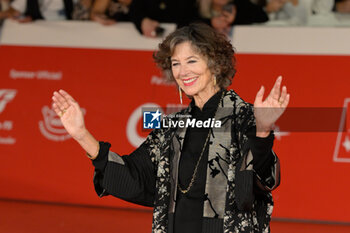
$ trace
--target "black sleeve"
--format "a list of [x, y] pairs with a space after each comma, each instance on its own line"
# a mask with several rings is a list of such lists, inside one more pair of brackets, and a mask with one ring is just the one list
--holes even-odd
[[111, 145], [108, 143], [100, 142], [100, 149], [97, 158], [92, 162], [95, 167], [94, 180], [95, 190], [100, 197], [107, 195], [112, 195], [114, 196], [130, 202], [146, 206], [153, 206], [154, 195], [155, 191], [155, 169], [148, 150], [148, 146], [146, 142], [129, 155], [121, 156], [109, 150]]
[[270, 132], [269, 136], [265, 138], [256, 137], [255, 135], [248, 135], [248, 141], [249, 147], [252, 153], [253, 157], [252, 164], [253, 162], [253, 167], [256, 172], [262, 179], [266, 179], [271, 174], [271, 170], [273, 166], [275, 157], [274, 156], [272, 152], [273, 143], [274, 139], [274, 135], [273, 132]]
[[260, 188], [260, 189], [270, 191], [278, 187], [280, 183], [280, 171], [279, 160], [276, 154], [272, 150], [274, 135], [271, 131], [270, 135], [266, 138], [262, 138], [256, 137], [256, 130], [255, 119], [252, 105], [247, 103], [243, 103], [239, 108], [237, 119], [239, 128], [237, 132], [241, 132], [241, 136], [239, 138], [240, 144], [243, 148], [241, 150], [246, 159], [246, 169], [251, 163], [256, 174], [257, 184]]

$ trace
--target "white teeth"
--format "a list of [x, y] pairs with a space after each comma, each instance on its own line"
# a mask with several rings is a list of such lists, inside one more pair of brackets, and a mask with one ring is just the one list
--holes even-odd
[[192, 82], [197, 78], [193, 78], [188, 80], [183, 80], [184, 83], [187, 84]]

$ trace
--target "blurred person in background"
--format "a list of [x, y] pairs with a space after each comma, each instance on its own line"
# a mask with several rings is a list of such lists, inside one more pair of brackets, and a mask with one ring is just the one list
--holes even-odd
[[10, 7], [10, 0], [0, 0], [0, 23], [1, 21], [1, 20], [8, 17], [8, 15]]
[[227, 34], [234, 22], [236, 17], [236, 6], [229, 0], [198, 0], [199, 15], [203, 21], [210, 25], [215, 29], [220, 32]]
[[269, 15], [270, 20], [284, 20], [292, 25], [308, 25], [311, 16], [318, 16], [317, 20], [318, 20], [320, 24], [325, 23], [333, 19], [328, 17], [332, 14], [333, 4], [334, 6], [334, 0], [282, 0], [286, 3], [280, 9], [280, 10]]
[[7, 11], [9, 9], [10, 5], [10, 0], [0, 0], [0, 11]]
[[147, 37], [156, 37], [162, 34], [162, 30], [160, 27], [160, 23], [175, 23], [179, 27], [186, 25], [198, 19], [198, 12], [196, 4], [196, 0], [133, 0], [130, 6], [130, 18], [139, 32], [143, 35]]
[[129, 8], [132, 1], [133, 0], [95, 0], [91, 10], [91, 17], [90, 15], [91, 20], [95, 21], [102, 24], [103, 25], [110, 25], [115, 23], [118, 22], [126, 21], [130, 21], [129, 12]]
[[350, 0], [335, 0], [335, 6], [334, 10], [337, 12], [342, 13], [350, 13]]
[[90, 20], [90, 17], [92, 5], [94, 0], [78, 0], [74, 5], [74, 6], [72, 14], [72, 19], [75, 20]]
[[114, 24], [119, 21], [130, 21], [129, 14], [129, 8], [132, 0], [81, 0], [76, 4], [75, 4], [73, 12], [73, 16], [72, 16], [74, 20], [90, 20], [95, 21], [103, 25], [110, 25]]
[[61, 20], [72, 19], [73, 4], [73, 0], [15, 0], [11, 2], [9, 9], [6, 12], [6, 18], [12, 18], [18, 21], [23, 23], [41, 19], [46, 20]]
[[283, 5], [283, 0], [270, 0], [267, 4], [256, 1], [244, 0], [198, 0], [199, 15], [206, 23], [211, 25], [212, 27], [221, 32], [227, 33], [232, 25], [241, 25], [258, 23], [262, 23], [268, 21], [268, 15], [269, 13], [278, 11]]

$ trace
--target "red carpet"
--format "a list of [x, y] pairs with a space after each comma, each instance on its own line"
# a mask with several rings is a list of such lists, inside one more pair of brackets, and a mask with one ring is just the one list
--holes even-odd
[[[140, 211], [119, 209], [65, 205], [16, 201], [12, 201], [0, 200], [0, 233], [64, 233], [62, 232], [74, 233], [151, 233], [152, 212], [148, 211]], [[320, 224], [300, 223], [277, 221], [271, 222], [271, 233], [350, 233], [350, 226], [340, 225]]]

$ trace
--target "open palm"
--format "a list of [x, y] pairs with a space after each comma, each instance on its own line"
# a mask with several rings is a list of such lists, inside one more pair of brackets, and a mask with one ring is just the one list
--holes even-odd
[[265, 100], [263, 100], [264, 92], [265, 90], [263, 86], [261, 87], [256, 96], [254, 104], [254, 115], [256, 120], [256, 124], [257, 132], [268, 132], [273, 129], [275, 123], [284, 112], [289, 102], [290, 98], [290, 94], [287, 94], [287, 89], [284, 85], [281, 90], [282, 77], [280, 75], [276, 80], [276, 81], [271, 91]]
[[53, 108], [57, 115], [59, 115], [62, 123], [65, 128], [70, 135], [75, 139], [79, 139], [84, 133], [86, 129], [85, 126], [83, 113], [79, 105], [67, 92], [61, 90], [54, 93], [53, 98], [52, 96], [53, 102]]

